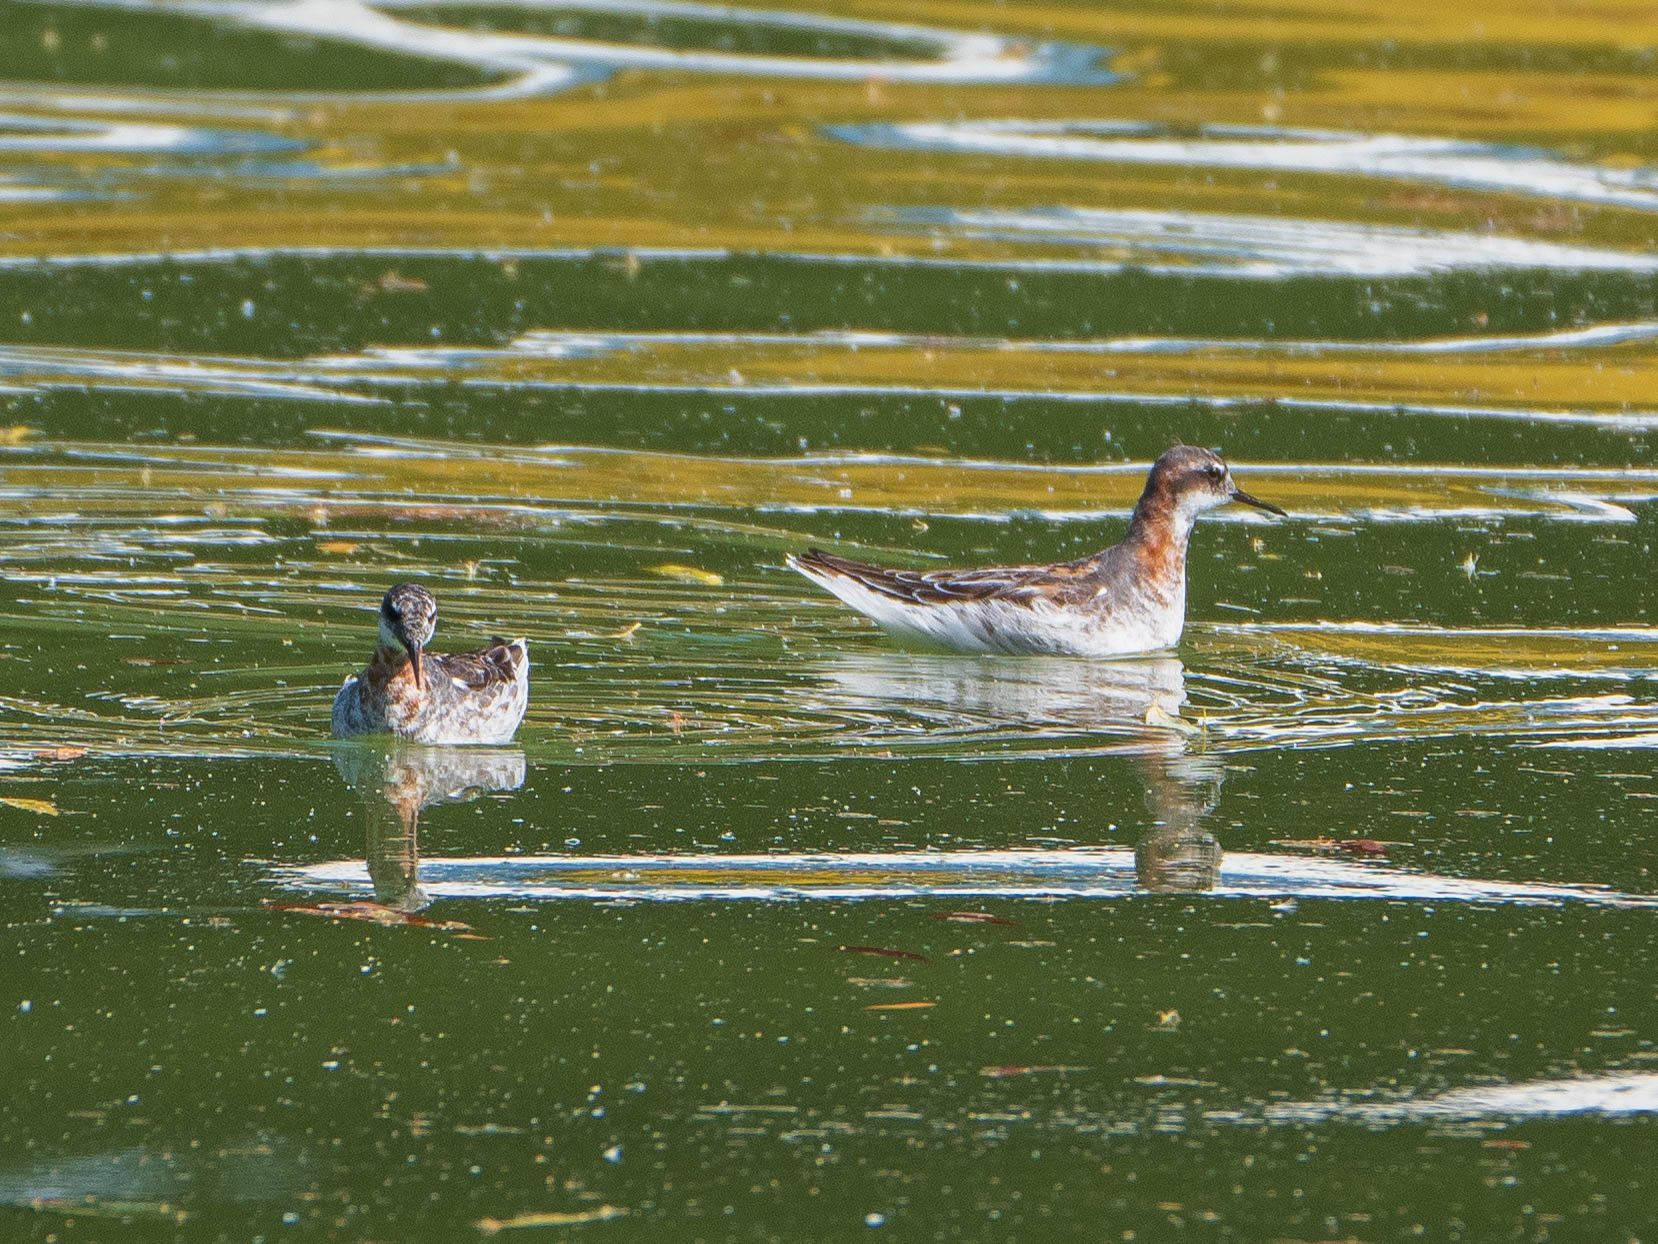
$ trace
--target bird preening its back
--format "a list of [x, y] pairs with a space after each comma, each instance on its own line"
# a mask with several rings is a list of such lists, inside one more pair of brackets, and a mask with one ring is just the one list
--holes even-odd
[[1214, 451], [1178, 445], [1165, 452], [1153, 465], [1122, 542], [1078, 561], [1044, 565], [922, 572], [890, 569], [846, 559], [816, 549], [788, 559], [788, 564], [887, 629], [957, 650], [1108, 656], [1167, 649], [1177, 644], [1184, 627], [1187, 541], [1198, 515], [1234, 500], [1283, 516], [1285, 512], [1238, 489], [1225, 462]]
[[332, 714], [333, 733], [340, 738], [385, 732], [415, 742], [431, 744], [504, 743], [512, 738], [527, 709], [529, 664], [526, 641], [495, 638], [489, 645], [471, 652], [451, 654], [427, 652], [436, 625], [437, 601], [423, 585], [408, 583], [392, 586], [382, 599], [378, 617], [378, 644], [367, 669], [348, 678], [335, 698]]

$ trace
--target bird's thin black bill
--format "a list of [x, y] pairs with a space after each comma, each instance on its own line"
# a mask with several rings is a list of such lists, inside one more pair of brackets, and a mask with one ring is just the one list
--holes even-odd
[[1231, 499], [1280, 516], [1288, 517], [1287, 512], [1277, 506], [1257, 498], [1241, 490], [1234, 490]]

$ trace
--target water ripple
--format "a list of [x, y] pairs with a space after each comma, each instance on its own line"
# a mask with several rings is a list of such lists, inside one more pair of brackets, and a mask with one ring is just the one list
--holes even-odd
[[1650, 167], [1623, 168], [1574, 163], [1542, 149], [1453, 139], [1265, 126], [1203, 125], [1189, 138], [1170, 126], [1152, 122], [1101, 120], [963, 120], [831, 125], [825, 132], [841, 141], [875, 148], [1123, 164], [1163, 165], [1353, 176], [1431, 183], [1445, 186], [1653, 211], [1658, 209], [1658, 177]]
[[[402, 99], [515, 99], [551, 95], [631, 68], [803, 80], [986, 84], [1054, 83], [1104, 85], [1118, 80], [1103, 64], [1103, 48], [1052, 41], [1033, 43], [997, 35], [918, 25], [668, 0], [586, 0], [568, 7], [579, 11], [687, 20], [714, 26], [733, 26], [856, 38], [906, 48], [917, 45], [935, 50], [933, 57], [864, 58], [752, 54], [524, 33], [510, 29], [473, 29], [420, 20], [422, 10], [475, 8], [482, 15], [516, 9], [528, 16], [557, 6], [510, 0], [470, 4], [457, 0], [436, 7], [428, 0], [300, 0], [296, 4], [269, 0], [169, 0], [144, 7], [148, 11], [187, 15], [256, 29], [326, 39], [363, 48], [464, 64], [486, 73], [511, 74], [506, 83], [461, 89], [396, 92]], [[128, 8], [124, 0], [83, 0]], [[334, 92], [337, 97], [370, 92]]]
[[[1594, 406], [1561, 407], [1546, 400], [1570, 385], [1562, 351], [1639, 346], [1658, 335], [1658, 323], [1642, 321], [1551, 333], [1391, 342], [1338, 342], [1125, 337], [1057, 341], [896, 333], [616, 332], [533, 330], [498, 346], [369, 347], [361, 351], [287, 359], [0, 344], [0, 377], [15, 394], [84, 389], [287, 400], [356, 406], [390, 404], [397, 389], [459, 385], [482, 390], [816, 397], [890, 396], [1204, 409], [1217, 412], [1282, 411], [1584, 427], [1621, 434], [1658, 428], [1658, 411], [1638, 401], [1644, 369], [1607, 370]], [[1531, 401], [1491, 402], [1446, 400], [1444, 376], [1420, 371], [1416, 359], [1486, 354], [1515, 354], [1513, 361], [1486, 362], [1488, 385], [1501, 366], [1535, 391]], [[1216, 378], [1261, 391], [1216, 393], [1171, 360], [1193, 360]], [[1306, 368], [1296, 388], [1277, 371], [1283, 359]], [[1114, 360], [1105, 387], [1098, 360]], [[912, 379], [923, 363], [929, 379]]]
[[24, 114], [0, 113], [0, 153], [91, 155], [238, 155], [289, 152], [306, 148], [305, 142], [255, 130], [211, 128], [144, 121], [98, 121], [43, 117]]
[[[1135, 852], [1127, 848], [1094, 847], [1059, 850], [990, 850], [830, 854], [728, 855], [723, 854], [594, 856], [427, 857], [420, 860], [420, 885], [430, 897], [501, 900], [748, 901], [895, 899], [906, 898], [1121, 899], [1139, 891]], [[1616, 908], [1658, 908], [1658, 896], [1620, 893], [1601, 887], [1489, 881], [1414, 872], [1370, 864], [1231, 851], [1221, 857], [1217, 880], [1203, 892], [1213, 898], [1361, 899], [1553, 906], [1573, 902]], [[278, 884], [360, 892], [368, 887], [368, 869], [360, 859], [278, 868], [272, 874]]]
[[1107, 252], [1119, 265], [1153, 273], [1277, 280], [1296, 276], [1397, 277], [1493, 268], [1537, 268], [1576, 271], [1658, 272], [1658, 259], [1647, 254], [1551, 243], [1487, 233], [1459, 232], [1279, 216], [1268, 217], [1177, 211], [1084, 209], [1073, 207], [1035, 207], [1018, 210], [984, 208], [896, 207], [873, 211], [869, 219], [873, 228], [942, 240], [962, 239], [1073, 248], [1089, 253]]

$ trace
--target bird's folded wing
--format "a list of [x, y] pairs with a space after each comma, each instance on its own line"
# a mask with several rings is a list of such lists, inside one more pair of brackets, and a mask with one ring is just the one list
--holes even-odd
[[1007, 567], [927, 572], [896, 570], [854, 561], [815, 549], [790, 559], [793, 566], [808, 576], [821, 579], [837, 577], [850, 579], [879, 594], [908, 603], [930, 605], [979, 602], [996, 600], [1029, 604], [1049, 597], [1066, 581], [1050, 567]]
[[444, 674], [457, 685], [473, 690], [480, 690], [496, 685], [511, 683], [516, 679], [525, 659], [524, 647], [518, 642], [510, 643], [498, 639], [489, 646], [469, 653], [446, 654], [435, 658]]

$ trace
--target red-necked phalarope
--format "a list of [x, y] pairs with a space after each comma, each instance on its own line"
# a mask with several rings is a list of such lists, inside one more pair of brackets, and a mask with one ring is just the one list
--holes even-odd
[[379, 609], [379, 639], [372, 661], [361, 674], [348, 677], [333, 703], [332, 728], [336, 737], [383, 733], [424, 744], [499, 744], [511, 740], [527, 709], [529, 666], [526, 641], [495, 638], [489, 646], [469, 653], [441, 654], [424, 651], [435, 630], [437, 603], [429, 590], [417, 584], [399, 584], [387, 590]]
[[922, 572], [895, 570], [852, 561], [813, 549], [787, 563], [887, 629], [959, 650], [1106, 656], [1153, 651], [1176, 646], [1184, 627], [1187, 542], [1197, 516], [1234, 500], [1283, 516], [1285, 512], [1238, 489], [1220, 455], [1204, 449], [1175, 445], [1153, 464], [1122, 543], [1081, 560], [1053, 565]]

